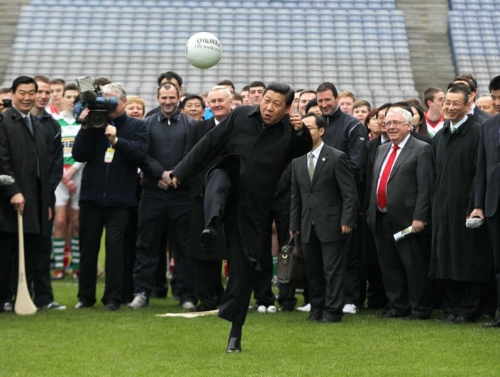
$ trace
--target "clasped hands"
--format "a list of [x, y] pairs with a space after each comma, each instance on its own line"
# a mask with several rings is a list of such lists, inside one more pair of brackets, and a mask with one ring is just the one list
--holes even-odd
[[170, 177], [170, 175], [171, 171], [164, 171], [159, 181], [158, 182], [158, 187], [164, 190], [168, 190], [173, 184], [172, 180]]

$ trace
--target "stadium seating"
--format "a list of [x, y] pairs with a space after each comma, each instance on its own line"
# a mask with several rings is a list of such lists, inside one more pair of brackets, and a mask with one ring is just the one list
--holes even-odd
[[[5, 81], [9, 83], [20, 74], [40, 74], [72, 80], [79, 75], [108, 76], [114, 81], [123, 83], [129, 92], [143, 96], [151, 107], [154, 103], [156, 77], [161, 71], [174, 70], [186, 78], [185, 91], [195, 93], [208, 89], [218, 80], [231, 78], [238, 89], [255, 79], [288, 81], [295, 88], [315, 88], [323, 81], [332, 81], [342, 90], [351, 90], [376, 105], [386, 101], [418, 96], [414, 84], [403, 12], [397, 10], [393, 0], [353, 0], [349, 2], [337, 0], [283, 1], [186, 1], [174, 0], [167, 3], [153, 0], [33, 0], [22, 11]], [[209, 31], [218, 36], [222, 43], [223, 55], [219, 65], [207, 70], [200, 70], [190, 66], [184, 56], [185, 44], [189, 36], [200, 31]]]
[[500, 2], [492, 0], [451, 0], [451, 10], [449, 16], [449, 29], [453, 55], [457, 72], [461, 73], [470, 72], [475, 75], [479, 86], [480, 94], [488, 94], [488, 85], [491, 78], [500, 74], [500, 21]]

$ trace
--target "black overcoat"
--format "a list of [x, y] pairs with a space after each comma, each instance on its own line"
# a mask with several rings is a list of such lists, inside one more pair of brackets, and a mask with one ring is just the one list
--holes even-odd
[[298, 135], [294, 130], [287, 114], [281, 122], [265, 127], [260, 114], [259, 107], [241, 106], [232, 111], [218, 126], [209, 131], [177, 166], [171, 174], [182, 181], [194, 176], [201, 171], [221, 154], [223, 159], [214, 167], [222, 167], [229, 170], [236, 194], [228, 204], [229, 218], [225, 220], [227, 242], [230, 253], [242, 251], [255, 269], [260, 270], [258, 257], [273, 198], [280, 178], [288, 163], [293, 159], [310, 151], [312, 147], [312, 139], [308, 129], [304, 126]]
[[35, 136], [32, 135], [18, 110], [12, 108], [3, 113], [3, 119], [0, 123], [0, 174], [6, 174], [14, 177], [16, 183], [0, 188], [0, 231], [13, 233], [17, 232], [17, 213], [9, 202], [13, 195], [20, 193], [24, 196], [25, 202], [24, 215], [24, 233], [49, 235], [48, 213], [49, 203], [49, 189], [48, 158], [43, 131], [40, 124], [30, 114]]
[[441, 279], [449, 279], [457, 281], [488, 281], [490, 277], [490, 270], [491, 250], [486, 225], [476, 229], [469, 229], [465, 226], [466, 218], [472, 211], [474, 207], [474, 190], [478, 150], [481, 125], [476, 122], [474, 117], [469, 116], [466, 122], [460, 126], [456, 133], [452, 134], [450, 130], [450, 122], [446, 121], [442, 130], [437, 133], [433, 141], [436, 166], [436, 180], [435, 184], [432, 211], [433, 236], [430, 272], [430, 277]]
[[[208, 168], [205, 169], [189, 180], [189, 186], [194, 197], [190, 219], [190, 223], [188, 241], [188, 245], [186, 254], [190, 257], [197, 259], [210, 260], [222, 260], [228, 258], [228, 251], [223, 232], [219, 229], [217, 235], [218, 241], [216, 244], [215, 252], [209, 253], [203, 251], [199, 242], [199, 237], [205, 226], [204, 217], [203, 188], [203, 181]], [[190, 145], [196, 145], [202, 139], [205, 134], [215, 127], [215, 121], [213, 117], [209, 119], [201, 121], [195, 124], [191, 133], [191, 138]]]

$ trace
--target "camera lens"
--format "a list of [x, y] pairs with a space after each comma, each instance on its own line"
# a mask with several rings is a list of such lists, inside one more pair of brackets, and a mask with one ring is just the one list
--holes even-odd
[[108, 122], [108, 114], [106, 110], [91, 110], [88, 115], [88, 125], [94, 128], [103, 128], [107, 126]]

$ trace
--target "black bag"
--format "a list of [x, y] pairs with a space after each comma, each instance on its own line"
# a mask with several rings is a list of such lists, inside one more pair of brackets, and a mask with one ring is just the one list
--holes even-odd
[[282, 284], [287, 284], [299, 288], [306, 288], [307, 284], [305, 269], [304, 259], [302, 250], [299, 246], [298, 234], [296, 232], [290, 239], [288, 244], [282, 248], [278, 261], [278, 281]]

